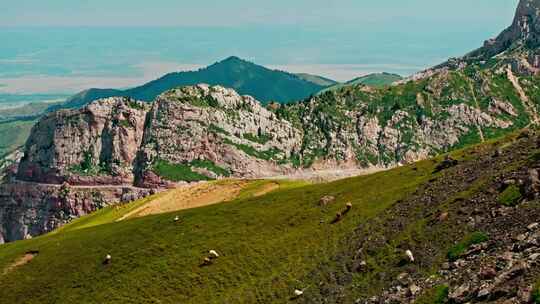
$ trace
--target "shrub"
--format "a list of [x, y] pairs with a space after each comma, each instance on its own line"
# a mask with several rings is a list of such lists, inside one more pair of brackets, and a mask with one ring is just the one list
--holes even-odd
[[540, 304], [540, 282], [536, 284], [532, 292], [532, 302], [536, 304]]
[[446, 301], [448, 297], [449, 291], [449, 287], [446, 285], [439, 285], [429, 290], [424, 294], [417, 299], [415, 303], [418, 304], [441, 304], [446, 303]]
[[500, 203], [506, 206], [515, 206], [521, 200], [522, 196], [519, 187], [515, 185], [511, 185], [508, 187], [500, 194], [498, 199]]
[[447, 255], [450, 261], [454, 261], [458, 259], [460, 255], [466, 251], [471, 245], [482, 243], [488, 240], [489, 238], [485, 233], [481, 232], [475, 232], [468, 235], [460, 242], [456, 245], [450, 249]]

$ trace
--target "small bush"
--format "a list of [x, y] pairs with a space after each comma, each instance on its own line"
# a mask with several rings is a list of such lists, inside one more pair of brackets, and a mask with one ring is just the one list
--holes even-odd
[[535, 285], [535, 286], [532, 293], [532, 302], [536, 304], [540, 304], [540, 282]]
[[249, 133], [246, 133], [242, 136], [246, 139], [253, 142], [261, 144], [265, 144], [271, 140], [273, 138], [269, 135], [264, 133], [263, 132], [260, 136]]
[[446, 303], [446, 301], [448, 297], [449, 291], [449, 287], [446, 285], [440, 285], [435, 287], [428, 291], [417, 299], [415, 303], [418, 304], [441, 304]]
[[515, 185], [511, 185], [505, 189], [500, 195], [498, 201], [502, 204], [506, 206], [515, 206], [521, 200], [522, 196], [519, 187]]
[[131, 108], [138, 110], [144, 110], [144, 106], [141, 104], [135, 101], [131, 100], [128, 102], [128, 106]]
[[459, 243], [450, 249], [447, 255], [450, 261], [454, 261], [458, 259], [460, 255], [464, 253], [471, 245], [482, 243], [488, 240], [489, 238], [485, 233], [481, 232], [475, 232], [468, 235]]
[[126, 128], [131, 128], [132, 126], [130, 121], [128, 120], [120, 120], [118, 123], [119, 126]]

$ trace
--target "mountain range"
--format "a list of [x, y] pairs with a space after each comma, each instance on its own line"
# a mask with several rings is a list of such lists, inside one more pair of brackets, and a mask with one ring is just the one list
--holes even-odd
[[233, 88], [243, 95], [250, 95], [255, 97], [263, 103], [274, 101], [285, 103], [304, 99], [326, 87], [335, 83], [334, 81], [311, 75], [305, 74], [297, 75], [281, 71], [269, 69], [241, 59], [233, 56], [197, 71], [179, 72], [171, 73], [143, 85], [128, 90], [102, 89], [90, 89], [75, 95], [67, 100], [66, 106], [70, 108], [76, 108], [97, 99], [118, 96], [123, 96], [145, 101], [152, 101], [160, 94], [166, 91], [177, 87], [205, 83], [212, 85], [220, 85]]
[[304, 73], [294, 74], [277, 70], [273, 70], [233, 56], [197, 71], [179, 72], [171, 73], [143, 85], [126, 90], [108, 89], [88, 89], [68, 98], [65, 104], [53, 108], [77, 108], [97, 99], [112, 97], [130, 97], [135, 99], [149, 102], [154, 100], [158, 95], [168, 90], [181, 86], [187, 86], [203, 83], [211, 85], [218, 85], [235, 89], [239, 94], [252, 96], [264, 104], [271, 102], [288, 103], [302, 100], [331, 87], [334, 89], [346, 85], [360, 83], [372, 86], [384, 86], [401, 79], [399, 75], [384, 73], [377, 73], [359, 77], [343, 84], [321, 76]]

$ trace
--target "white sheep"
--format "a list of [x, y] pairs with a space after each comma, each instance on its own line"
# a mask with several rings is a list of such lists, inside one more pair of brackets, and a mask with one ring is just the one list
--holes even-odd
[[178, 222], [180, 220], [179, 216], [177, 216], [174, 218], [174, 222]]
[[219, 254], [214, 250], [210, 250], [209, 253], [210, 257], [213, 258], [218, 258], [219, 256]]
[[414, 263], [415, 260], [412, 252], [410, 251], [412, 250], [406, 250], [406, 252], [405, 252], [410, 261], [410, 262]]
[[112, 259], [112, 256], [109, 254], [108, 253], [105, 257], [105, 260], [103, 262], [104, 265], [110, 264]]
[[304, 291], [296, 289], [295, 288], [294, 293], [295, 297], [299, 297], [303, 295], [304, 293]]

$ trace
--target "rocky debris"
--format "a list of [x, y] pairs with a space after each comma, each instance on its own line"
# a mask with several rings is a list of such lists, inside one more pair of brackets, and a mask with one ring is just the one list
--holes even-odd
[[539, 173], [537, 169], [531, 169], [528, 171], [528, 175], [525, 184], [525, 192], [527, 196], [531, 199], [533, 199], [537, 198], [540, 194], [540, 180]]

